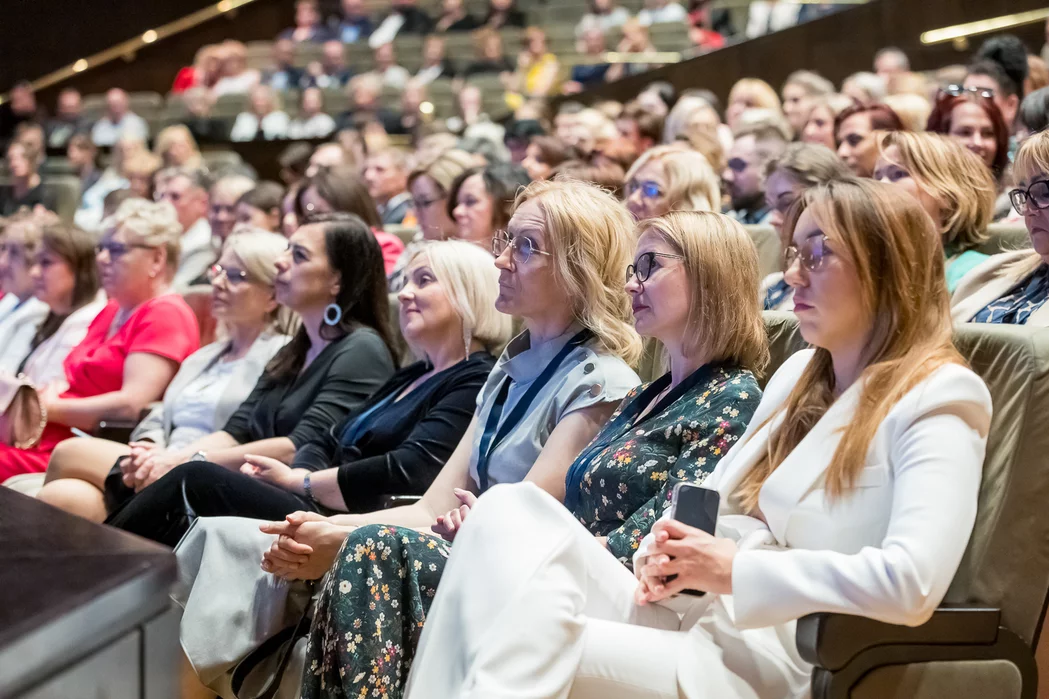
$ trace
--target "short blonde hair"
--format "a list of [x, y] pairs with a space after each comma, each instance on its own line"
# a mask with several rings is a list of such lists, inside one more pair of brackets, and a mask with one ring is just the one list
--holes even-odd
[[1049, 131], [1043, 131], [1030, 136], [1020, 147], [1014, 160], [1013, 171], [1014, 180], [1018, 182], [1024, 181], [1028, 182], [1035, 176], [1049, 174]]
[[682, 210], [711, 211], [719, 209], [721, 200], [719, 178], [706, 158], [701, 154], [679, 143], [649, 149], [638, 158], [626, 174], [627, 184], [632, 180], [640, 169], [650, 162], [657, 161], [663, 165], [667, 181], [666, 197], [672, 209]]
[[747, 93], [754, 103], [754, 108], [767, 109], [782, 113], [782, 104], [779, 96], [773, 88], [765, 81], [755, 78], [742, 78], [735, 83], [729, 93], [728, 103], [730, 104], [743, 94]]
[[499, 292], [498, 285], [499, 272], [490, 253], [475, 244], [458, 240], [425, 242], [411, 258], [409, 265], [424, 257], [447, 295], [450, 303], [463, 323], [464, 345], [468, 348], [473, 340], [480, 342], [489, 353], [498, 354], [509, 340], [512, 332], [512, 318], [498, 311], [494, 305]]
[[175, 124], [162, 129], [156, 137], [154, 145], [154, 153], [162, 158], [170, 149], [175, 141], [182, 140], [189, 144], [193, 152], [198, 156], [200, 152], [198, 144], [187, 126], [183, 124]]
[[593, 332], [604, 350], [635, 366], [642, 353], [642, 343], [633, 326], [630, 300], [626, 292], [623, 274], [634, 252], [633, 222], [627, 209], [608, 192], [590, 183], [558, 177], [554, 180], [534, 181], [517, 196], [514, 208], [535, 199], [544, 213], [546, 242], [552, 257], [555, 277], [573, 306], [575, 320]]
[[678, 211], [638, 223], [638, 232], [651, 231], [662, 238], [682, 256], [690, 283], [689, 314], [684, 334], [687, 348], [702, 355], [708, 361], [731, 361], [760, 375], [769, 362], [768, 341], [758, 298], [760, 279], [757, 252], [751, 237], [740, 223], [720, 213], [693, 211]]
[[164, 249], [166, 253], [166, 263], [171, 275], [177, 269], [180, 255], [180, 240], [183, 230], [174, 207], [168, 201], [154, 202], [139, 198], [125, 200], [119, 207], [115, 214], [103, 221], [103, 228], [107, 231], [123, 230], [131, 243]]
[[[274, 286], [278, 272], [276, 265], [277, 259], [288, 249], [288, 241], [284, 236], [259, 228], [244, 226], [235, 229], [225, 242], [222, 249], [236, 255], [250, 279], [271, 288]], [[271, 320], [273, 329], [282, 334], [294, 334], [299, 322], [296, 314], [283, 306], [278, 306]]]
[[717, 117], [717, 113], [707, 100], [697, 95], [684, 95], [678, 100], [665, 119], [662, 140], [665, 145], [676, 141], [687, 133], [689, 125], [694, 115], [701, 112], [713, 112], [716, 120], [720, 121]]
[[893, 131], [885, 134], [880, 141], [881, 152], [895, 145], [902, 161], [897, 164], [907, 170], [918, 186], [938, 201], [943, 208], [944, 220], [935, 222], [942, 233], [942, 241], [945, 248], [951, 246], [962, 252], [976, 247], [987, 239], [987, 227], [992, 220], [997, 189], [992, 176], [980, 158], [952, 138], [928, 132]]

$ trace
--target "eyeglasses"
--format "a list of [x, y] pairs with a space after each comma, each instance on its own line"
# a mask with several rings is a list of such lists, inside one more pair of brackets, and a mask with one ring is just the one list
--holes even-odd
[[629, 283], [631, 279], [636, 277], [639, 284], [642, 284], [648, 280], [654, 270], [656, 257], [660, 257], [683, 260], [685, 258], [680, 255], [650, 251], [641, 254], [636, 260], [634, 264], [627, 265], [626, 274], [626, 281]]
[[1049, 208], [1049, 181], [1043, 180], [1033, 182], [1027, 189], [1019, 188], [1014, 189], [1009, 192], [1009, 196], [1012, 206], [1021, 217], [1028, 202], [1036, 209], [1042, 209]]
[[663, 195], [662, 189], [654, 182], [648, 181], [640, 182], [631, 181], [627, 187], [627, 197], [640, 190], [642, 198], [647, 199], [657, 199]]
[[422, 199], [413, 197], [412, 202], [413, 208], [416, 210], [426, 209], [435, 204], [445, 200], [445, 197], [437, 197], [430, 199]]
[[517, 236], [512, 238], [506, 230], [496, 231], [492, 244], [492, 253], [497, 257], [501, 256], [507, 248], [511, 248], [511, 254], [514, 260], [521, 264], [526, 264], [534, 253], [550, 257], [550, 253], [538, 249], [530, 238]]
[[965, 87], [963, 85], [951, 84], [941, 89], [941, 95], [954, 97], [963, 95], [967, 93], [972, 94], [985, 99], [993, 99], [995, 95], [994, 90], [989, 88]]
[[727, 161], [726, 165], [731, 171], [738, 174], [743, 172], [748, 168], [748, 163], [741, 158], [733, 158]]
[[95, 250], [96, 256], [101, 255], [103, 251], [108, 253], [110, 259], [115, 260], [120, 258], [129, 253], [131, 249], [139, 248], [142, 249], [153, 249], [154, 246], [139, 244], [126, 244], [120, 243], [109, 242], [105, 243], [101, 243], [95, 246]]
[[818, 271], [823, 265], [824, 260], [827, 256], [835, 254], [827, 245], [828, 238], [824, 235], [820, 234], [808, 238], [801, 246], [793, 245], [788, 246], [784, 252], [784, 271], [788, 271], [793, 265], [796, 260], [800, 260], [801, 265], [810, 272]]
[[248, 281], [248, 274], [243, 270], [230, 267], [224, 267], [218, 264], [210, 266], [207, 272], [207, 277], [209, 284], [215, 281], [221, 276], [225, 278], [230, 284], [237, 285]]

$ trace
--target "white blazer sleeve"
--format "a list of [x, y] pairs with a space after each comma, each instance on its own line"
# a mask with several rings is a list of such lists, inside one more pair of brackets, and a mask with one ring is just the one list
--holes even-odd
[[990, 395], [980, 378], [967, 369], [954, 365], [942, 368], [908, 395], [894, 408], [879, 431], [888, 429], [893, 477], [893, 498], [887, 531], [880, 546], [869, 546], [852, 555], [828, 550], [785, 549], [738, 552], [733, 565], [733, 600], [736, 626], [740, 628], [766, 627], [797, 619], [809, 613], [828, 612], [858, 615], [889, 623], [915, 627], [928, 620], [945, 595], [966, 548], [974, 524], [991, 409]]

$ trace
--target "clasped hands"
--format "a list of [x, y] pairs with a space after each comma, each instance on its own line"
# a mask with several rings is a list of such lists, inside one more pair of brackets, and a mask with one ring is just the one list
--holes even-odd
[[[671, 519], [657, 521], [652, 530], [653, 542], [646, 557], [639, 559], [635, 573], [639, 581], [635, 596], [636, 603], [641, 606], [661, 601], [687, 590], [696, 590], [717, 594], [732, 594], [732, 565], [738, 549], [734, 540], [712, 536], [704, 531]], [[675, 575], [675, 579], [667, 582], [666, 577]]]

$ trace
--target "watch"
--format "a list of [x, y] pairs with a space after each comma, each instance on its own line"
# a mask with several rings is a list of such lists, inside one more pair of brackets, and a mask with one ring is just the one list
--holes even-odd
[[207, 461], [207, 455], [205, 451], [196, 451], [190, 459], [190, 461]]
[[312, 502], [316, 502], [313, 494], [311, 482], [311, 473], [306, 473], [303, 479], [303, 487], [305, 496]]

